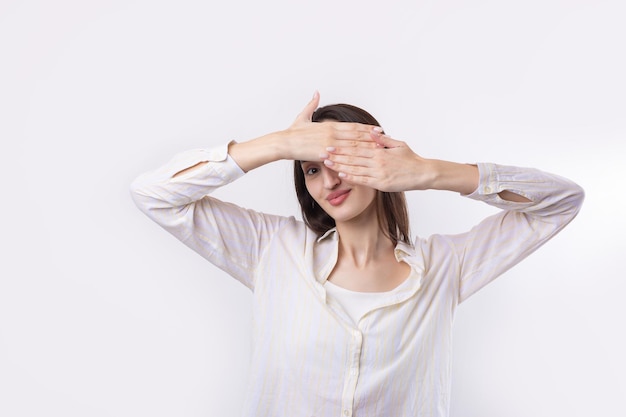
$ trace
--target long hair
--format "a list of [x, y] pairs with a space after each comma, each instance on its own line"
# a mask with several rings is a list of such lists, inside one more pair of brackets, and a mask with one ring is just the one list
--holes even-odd
[[[389, 192], [377, 191], [376, 200], [376, 211], [379, 225], [384, 235], [391, 239], [393, 243], [403, 242], [410, 245], [409, 219], [407, 209], [406, 199], [403, 192]], [[335, 220], [324, 211], [315, 201], [306, 188], [305, 177], [301, 167], [301, 161], [294, 161], [294, 180], [296, 192], [305, 224], [320, 236], [335, 226]], [[317, 122], [332, 120], [340, 122], [353, 122], [376, 126], [380, 126], [377, 120], [368, 112], [355, 106], [347, 104], [335, 104], [318, 108], [313, 114], [312, 121]]]

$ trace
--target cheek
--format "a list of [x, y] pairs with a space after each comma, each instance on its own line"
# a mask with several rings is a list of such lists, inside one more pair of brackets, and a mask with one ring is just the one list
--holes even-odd
[[318, 202], [318, 199], [314, 191], [311, 186], [307, 183], [305, 183], [306, 188], [310, 197], [316, 202]]
[[310, 195], [314, 198], [316, 198], [316, 190], [320, 187], [316, 187], [316, 183], [315, 179], [309, 178], [305, 178], [305, 186]]
[[378, 192], [374, 189], [370, 188], [363, 188], [362, 191], [362, 198], [367, 201], [372, 202], [376, 199], [377, 193]]

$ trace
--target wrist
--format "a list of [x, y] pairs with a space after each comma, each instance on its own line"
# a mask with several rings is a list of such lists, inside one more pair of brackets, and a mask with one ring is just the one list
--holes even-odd
[[470, 194], [478, 187], [479, 177], [478, 168], [474, 165], [458, 163], [440, 160], [429, 160], [431, 175], [430, 189], [452, 191], [464, 194]]
[[229, 145], [229, 154], [242, 169], [247, 172], [260, 166], [282, 159], [279, 143], [275, 134], [271, 133], [245, 142], [234, 142]]
[[440, 190], [443, 185], [445, 174], [445, 166], [443, 165], [443, 161], [435, 159], [428, 159], [416, 155], [417, 160], [414, 165], [415, 169], [411, 176], [414, 182], [410, 189], [417, 190]]
[[286, 131], [282, 130], [280, 131], [274, 132], [268, 135], [268, 139], [267, 139], [275, 153], [277, 160], [292, 160], [294, 155], [294, 151], [291, 145], [292, 145], [293, 141], [290, 141]]

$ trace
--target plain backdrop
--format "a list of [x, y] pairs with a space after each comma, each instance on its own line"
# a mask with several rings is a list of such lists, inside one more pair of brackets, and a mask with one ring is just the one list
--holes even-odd
[[[39, 416], [239, 416], [250, 351], [251, 293], [173, 238], [135, 209], [127, 190], [134, 177], [163, 163], [179, 151], [251, 138], [287, 127], [315, 91], [320, 90], [322, 105], [346, 101], [371, 111], [391, 136], [405, 141], [422, 156], [464, 162], [485, 161], [536, 167], [571, 178], [585, 188], [587, 195], [581, 214], [554, 240], [459, 307], [454, 332], [452, 417], [609, 416], [622, 414], [626, 389], [624, 271], [626, 116], [626, 4], [620, 0], [279, 1], [1, 0], [0, 5], [0, 215], [2, 220], [0, 276], [0, 415], [4, 417]], [[409, 193], [413, 233], [420, 235], [463, 232], [496, 209], [451, 193], [430, 191]], [[271, 213], [299, 216], [288, 161], [259, 168], [216, 194], [240, 205]]]

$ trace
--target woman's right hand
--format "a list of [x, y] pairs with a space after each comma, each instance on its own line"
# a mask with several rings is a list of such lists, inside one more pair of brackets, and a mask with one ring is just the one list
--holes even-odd
[[296, 118], [290, 127], [283, 131], [279, 132], [281, 139], [281, 146], [284, 152], [283, 159], [310, 161], [321, 161], [328, 147], [345, 147], [356, 146], [358, 142], [368, 142], [373, 147], [377, 147], [371, 136], [373, 126], [356, 123], [329, 121], [321, 123], [312, 122], [312, 115], [319, 106], [320, 96], [316, 91], [313, 97]]
[[319, 104], [320, 97], [317, 91], [313, 97], [287, 129], [275, 132], [241, 143], [231, 143], [229, 147], [229, 154], [245, 172], [271, 162], [283, 159], [306, 161], [317, 161], [322, 162], [327, 155], [327, 148], [344, 148], [369, 146], [373, 147], [377, 146], [371, 135], [373, 126], [356, 123], [330, 121], [321, 123], [312, 122], [312, 116]]

